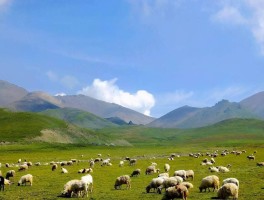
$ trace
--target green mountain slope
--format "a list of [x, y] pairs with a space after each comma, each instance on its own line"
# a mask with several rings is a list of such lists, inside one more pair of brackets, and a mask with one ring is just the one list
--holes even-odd
[[42, 114], [60, 119], [79, 126], [84, 128], [97, 129], [108, 127], [113, 127], [117, 126], [117, 125], [105, 119], [99, 117], [91, 113], [72, 108], [62, 108], [60, 109], [49, 109], [42, 112], [40, 113]]
[[73, 125], [69, 124], [64, 121], [51, 117], [39, 114], [27, 112], [12, 112], [4, 109], [0, 109], [0, 140], [2, 143], [11, 142], [32, 142], [65, 143], [72, 143], [103, 144], [108, 141], [108, 137], [101, 134], [100, 137], [92, 131], [87, 129], [80, 128]]

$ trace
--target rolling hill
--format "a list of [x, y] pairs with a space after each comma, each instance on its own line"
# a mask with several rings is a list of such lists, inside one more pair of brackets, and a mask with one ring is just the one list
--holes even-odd
[[80, 110], [73, 108], [59, 108], [57, 109], [50, 109], [42, 111], [41, 114], [42, 114], [60, 119], [72, 124], [74, 124], [80, 127], [92, 129], [99, 129], [101, 128], [114, 127], [118, 125], [111, 122], [110, 121], [99, 117], [91, 113]]
[[48, 144], [60, 143], [69, 144], [105, 145], [126, 146], [138, 146], [142, 145], [146, 146], [165, 145], [184, 145], [188, 144], [195, 145], [235, 145], [241, 145], [245, 144], [250, 145], [261, 145], [264, 141], [264, 121], [255, 119], [231, 119], [223, 121], [207, 127], [192, 129], [174, 129], [150, 128], [143, 126], [128, 126], [110, 127], [97, 130], [90, 130], [85, 128], [81, 128], [58, 119], [40, 114], [28, 112], [14, 112], [4, 109], [0, 109], [0, 132], [1, 144], [16, 143], [35, 143], [44, 142]]

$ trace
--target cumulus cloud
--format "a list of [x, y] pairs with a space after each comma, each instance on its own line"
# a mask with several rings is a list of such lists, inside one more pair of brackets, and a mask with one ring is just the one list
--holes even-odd
[[155, 104], [155, 100], [153, 95], [150, 93], [144, 90], [139, 90], [135, 93], [132, 94], [128, 92], [124, 91], [118, 87], [116, 83], [118, 79], [115, 79], [103, 81], [99, 79], [94, 79], [93, 84], [84, 88], [80, 91], [78, 93], [92, 97], [101, 100], [112, 103], [115, 103], [131, 109], [142, 113], [146, 115], [150, 115], [151, 109]]
[[257, 43], [260, 47], [261, 53], [264, 57], [264, 1], [262, 0], [248, 0], [238, 1], [226, 0], [220, 9], [213, 15], [213, 19], [216, 21], [232, 24], [241, 25], [245, 26], [246, 28], [250, 30]]

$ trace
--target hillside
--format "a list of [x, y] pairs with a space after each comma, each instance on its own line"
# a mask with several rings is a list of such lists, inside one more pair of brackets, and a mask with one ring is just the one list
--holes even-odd
[[9, 105], [11, 103], [17, 101], [25, 96], [28, 92], [24, 89], [8, 82], [1, 80], [0, 81], [0, 107], [4, 107]]
[[42, 92], [32, 92], [30, 93], [29, 93], [19, 100], [14, 102], [10, 104], [9, 105], [8, 107], [14, 110], [20, 111], [39, 112], [48, 109], [55, 109], [63, 106], [57, 99], [53, 97], [46, 93]]
[[102, 144], [107, 143], [108, 137], [103, 135], [100, 137], [92, 131], [87, 129], [83, 129], [69, 124], [64, 121], [54, 118], [34, 113], [24, 112], [13, 112], [4, 109], [0, 109], [0, 137], [2, 143], [19, 142], [28, 142], [32, 143], [32, 142], [65, 143], [73, 143]]
[[160, 118], [153, 121], [153, 122], [147, 125], [151, 127], [174, 128], [182, 128], [180, 129], [195, 128], [202, 127], [214, 124], [227, 119], [238, 118], [256, 118], [254, 119], [260, 118], [258, 115], [246, 109], [238, 103], [234, 102], [230, 102], [227, 100], [222, 100], [211, 107], [199, 108], [195, 108], [186, 106], [175, 110], [165, 115]]
[[11, 142], [28, 143], [32, 143], [45, 142], [49, 143], [82, 144], [107, 145], [126, 146], [137, 145], [135, 146], [146, 145], [152, 146], [155, 145], [183, 145], [187, 144], [198, 145], [204, 145], [209, 143], [222, 145], [243, 144], [259, 144], [264, 142], [264, 121], [255, 119], [229, 119], [207, 127], [192, 129], [176, 129], [148, 128], [143, 126], [129, 125], [116, 127], [106, 128], [94, 131], [87, 129], [78, 127], [58, 119], [40, 114], [25, 112], [11, 112], [4, 109], [0, 109], [0, 136], [2, 144]]
[[142, 124], [144, 125], [149, 123], [154, 120], [154, 118], [147, 116], [133, 110], [124, 107], [113, 103], [109, 103], [102, 101], [83, 95], [68, 95], [64, 96], [57, 96], [56, 98], [60, 100], [62, 102], [65, 107], [69, 107], [74, 108], [92, 113], [102, 118], [106, 118], [117, 117], [123, 120], [128, 123], [131, 121], [135, 124]]
[[240, 104], [245, 108], [251, 112], [254, 113], [259, 116], [263, 119], [264, 119], [264, 92], [259, 92], [241, 101]]
[[118, 125], [113, 123], [105, 119], [99, 117], [91, 113], [72, 108], [59, 108], [57, 109], [49, 109], [41, 112], [41, 114], [42, 114], [53, 117], [63, 120], [72, 124], [74, 124], [80, 127], [92, 129], [97, 129], [109, 127], [114, 127]]

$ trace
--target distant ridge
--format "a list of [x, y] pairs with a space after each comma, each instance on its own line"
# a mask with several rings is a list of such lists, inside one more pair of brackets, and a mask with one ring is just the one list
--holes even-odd
[[135, 124], [142, 124], [144, 125], [149, 123], [154, 120], [154, 118], [147, 116], [135, 111], [128, 108], [126, 108], [117, 104], [104, 102], [84, 95], [68, 95], [64, 96], [57, 96], [56, 98], [60, 100], [66, 108], [67, 107], [76, 108], [82, 110], [92, 113], [103, 118], [106, 118], [117, 117], [123, 120], [128, 123], [131, 121]]
[[10, 83], [6, 81], [0, 80], [0, 107], [5, 107], [9, 105], [11, 103], [17, 101], [25, 96], [28, 92], [28, 91], [20, 87]]
[[211, 107], [199, 108], [195, 108], [186, 106], [176, 109], [147, 125], [151, 127], [174, 128], [181, 128], [185, 129], [190, 128], [195, 128], [202, 127], [214, 124], [227, 119], [238, 118], [251, 118], [260, 119], [261, 117], [255, 113], [251, 112], [247, 109], [242, 106], [241, 104], [233, 102], [229, 102], [228, 100], [222, 100]]

